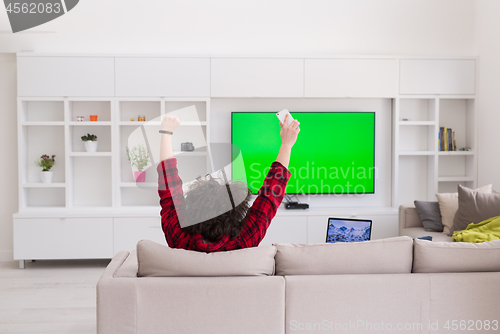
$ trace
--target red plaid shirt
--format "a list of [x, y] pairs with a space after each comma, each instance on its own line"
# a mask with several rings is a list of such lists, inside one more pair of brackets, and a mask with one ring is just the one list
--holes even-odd
[[259, 191], [247, 217], [241, 232], [237, 237], [231, 240], [229, 235], [224, 235], [219, 241], [212, 243], [204, 243], [201, 234], [189, 234], [181, 229], [174, 203], [174, 197], [176, 203], [181, 203], [184, 197], [182, 186], [182, 181], [178, 175], [176, 158], [171, 158], [160, 162], [157, 167], [159, 178], [159, 191], [161, 210], [160, 212], [162, 227], [168, 245], [173, 248], [181, 248], [189, 250], [208, 252], [224, 251], [258, 246], [265, 234], [283, 199], [287, 182], [290, 177], [290, 172], [279, 162], [273, 162], [262, 187]]

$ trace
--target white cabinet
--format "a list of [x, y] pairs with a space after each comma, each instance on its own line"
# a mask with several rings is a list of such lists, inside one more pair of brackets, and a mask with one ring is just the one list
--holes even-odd
[[475, 59], [469, 59], [450, 60], [446, 59], [404, 59], [400, 61], [400, 94], [442, 94], [471, 95], [475, 94]]
[[395, 97], [398, 93], [398, 61], [395, 59], [305, 59], [305, 97]]
[[276, 216], [272, 221], [267, 231], [265, 236], [260, 245], [270, 245], [274, 243], [307, 243], [307, 216], [300, 216], [296, 217], [292, 216]]
[[41, 57], [21, 56], [17, 58], [18, 82], [18, 96], [114, 96], [114, 57]]
[[166, 243], [165, 236], [162, 230], [161, 219], [159, 216], [157, 218], [147, 217], [119, 218], [114, 219], [114, 247], [113, 255], [122, 250], [132, 251], [136, 249], [137, 242], [143, 239], [151, 240], [160, 244], [167, 245]]
[[80, 218], [24, 218], [14, 219], [14, 259], [72, 259], [95, 258], [111, 258], [113, 255], [113, 218], [92, 218], [82, 217]]
[[304, 97], [303, 82], [304, 75], [303, 71], [304, 63], [304, 59], [252, 59], [244, 58], [240, 59], [230, 58], [212, 58], [211, 63], [211, 97]]
[[210, 62], [209, 58], [173, 58], [117, 57], [115, 61], [116, 63], [116, 96], [153, 96], [176, 97], [196, 96], [197, 97], [208, 97], [210, 94]]

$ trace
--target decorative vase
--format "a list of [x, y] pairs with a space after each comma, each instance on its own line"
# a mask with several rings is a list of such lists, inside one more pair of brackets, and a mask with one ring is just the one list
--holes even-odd
[[53, 172], [51, 171], [41, 171], [40, 174], [41, 182], [44, 183], [52, 183], [53, 177]]
[[85, 144], [85, 148], [87, 152], [95, 152], [97, 151], [98, 141], [94, 141], [88, 140], [84, 142]]
[[90, 121], [97, 121], [97, 117], [99, 116], [95, 115], [90, 115]]
[[135, 182], [145, 182], [146, 171], [134, 171], [134, 174]]

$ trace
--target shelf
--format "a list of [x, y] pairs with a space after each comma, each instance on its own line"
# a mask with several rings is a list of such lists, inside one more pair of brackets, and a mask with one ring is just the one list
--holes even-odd
[[[146, 125], [151, 126], [155, 125], [156, 126], [160, 126], [162, 122], [158, 121], [140, 121], [142, 122], [136, 121], [121, 121], [117, 123], [122, 126], [135, 126]], [[203, 122], [190, 121], [184, 121], [178, 126], [206, 126], [208, 122], [202, 121]]]
[[30, 183], [23, 183], [22, 186], [24, 188], [62, 188], [66, 186], [66, 183], [62, 182], [44, 183], [28, 182]]
[[121, 126], [140, 126], [144, 125], [151, 126], [160, 126], [161, 124], [161, 122], [157, 121], [121, 121], [117, 123]]
[[451, 176], [447, 177], [438, 177], [438, 182], [463, 182], [474, 181], [475, 179], [474, 177], [460, 176]]
[[69, 125], [74, 126], [109, 126], [113, 123], [110, 121], [71, 121], [70, 120]]
[[156, 182], [142, 182], [138, 183], [134, 182], [121, 182], [120, 185], [120, 187], [137, 187], [142, 186], [147, 187], [156, 188], [158, 187], [158, 183]]
[[439, 151], [438, 154], [442, 156], [461, 156], [470, 155], [474, 155], [474, 151]]
[[174, 151], [174, 156], [206, 156], [207, 154], [207, 152], [205, 151]]
[[400, 120], [399, 125], [404, 126], [402, 125], [409, 126], [432, 126], [436, 125], [436, 122], [432, 121], [401, 121]]
[[20, 123], [23, 126], [62, 126], [66, 123], [63, 121], [24, 121]]
[[436, 153], [433, 151], [400, 151], [399, 150], [398, 155], [403, 156], [428, 156], [433, 155]]
[[110, 152], [71, 152], [70, 151], [69, 156], [88, 157], [97, 157], [110, 156], [113, 154]]
[[203, 121], [199, 122], [193, 121], [181, 121], [180, 125], [178, 126], [206, 126], [207, 124], [207, 122]]

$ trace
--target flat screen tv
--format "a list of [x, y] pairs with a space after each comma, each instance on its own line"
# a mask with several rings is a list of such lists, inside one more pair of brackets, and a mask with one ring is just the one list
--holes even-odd
[[[286, 190], [286, 194], [373, 194], [375, 187], [375, 112], [295, 112], [291, 111], [291, 115], [300, 122], [301, 131], [293, 148], [288, 169], [292, 172]], [[232, 175], [233, 179], [240, 179], [246, 183], [255, 195], [262, 185], [271, 164], [276, 159], [281, 143], [279, 121], [275, 112], [232, 112], [232, 133], [233, 154]], [[234, 157], [241, 152], [241, 159], [237, 164]]]

